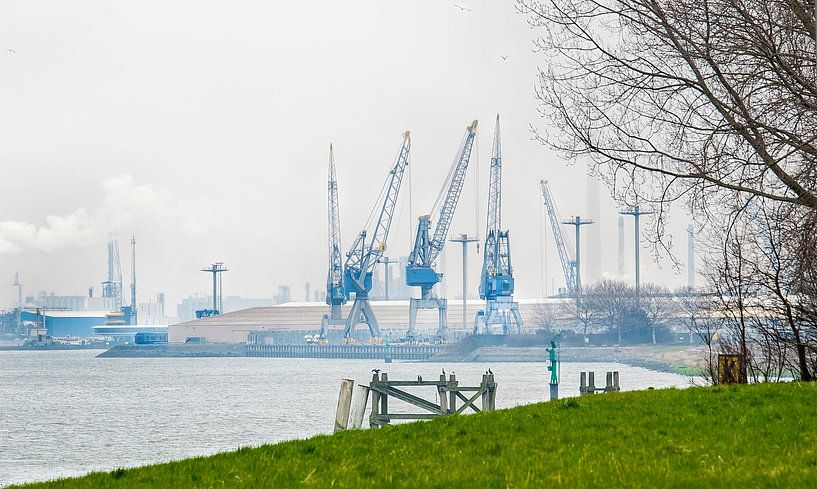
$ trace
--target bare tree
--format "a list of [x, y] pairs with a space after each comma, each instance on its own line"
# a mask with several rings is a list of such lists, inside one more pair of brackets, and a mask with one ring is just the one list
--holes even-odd
[[706, 347], [702, 373], [704, 378], [711, 383], [717, 383], [717, 352], [716, 341], [723, 322], [722, 317], [712, 306], [712, 294], [703, 294], [688, 288], [682, 288], [676, 292], [676, 299], [681, 319], [689, 331], [690, 335], [690, 344], [694, 338]]
[[656, 345], [656, 330], [661, 327], [665, 326], [674, 311], [674, 305], [673, 296], [667, 288], [653, 283], [641, 284], [641, 291], [640, 304], [644, 312], [651, 331], [651, 343]]
[[622, 323], [625, 313], [634, 307], [634, 291], [630, 286], [623, 282], [610, 279], [605, 279], [584, 288], [582, 292], [588, 308], [593, 309], [596, 319], [605, 326], [609, 332], [617, 331], [618, 343], [622, 343]]
[[517, 7], [540, 34], [533, 42], [548, 58], [547, 69], [541, 70], [537, 90], [541, 113], [560, 129], [538, 137], [570, 158], [589, 158], [594, 164], [594, 171], [610, 185], [617, 199], [627, 203], [654, 203], [658, 213], [654, 221], [657, 241], [662, 239], [664, 218], [670, 203], [680, 199], [692, 210], [709, 214], [712, 201], [735, 192], [816, 209], [817, 151], [817, 87], [814, 46], [815, 24], [813, 4], [804, 0], [517, 0]]
[[550, 334], [554, 331], [557, 320], [559, 316], [559, 311], [562, 306], [550, 303], [538, 302], [536, 306], [534, 317], [536, 332], [544, 334]]
[[583, 335], [583, 344], [585, 347], [589, 344], [588, 329], [597, 320], [599, 315], [593, 299], [593, 290], [591, 288], [589, 296], [587, 290], [583, 291], [583, 295], [576, 298], [576, 309], [575, 313], [577, 322], [581, 326]]
[[802, 207], [767, 200], [760, 203], [737, 203], [728, 221], [727, 232], [717, 236], [716, 245], [721, 253], [707, 260], [707, 280], [720, 304], [717, 308], [724, 319], [724, 332], [717, 347], [723, 352], [740, 354], [743, 359], [742, 381], [753, 380], [777, 380], [787, 368], [803, 380], [814, 380], [817, 373], [817, 345], [814, 341], [814, 318], [817, 314], [813, 306], [813, 291], [807, 291], [812, 283], [802, 278], [810, 276], [811, 261], [807, 258], [817, 252], [811, 247], [812, 239], [803, 237], [802, 222], [813, 212]]

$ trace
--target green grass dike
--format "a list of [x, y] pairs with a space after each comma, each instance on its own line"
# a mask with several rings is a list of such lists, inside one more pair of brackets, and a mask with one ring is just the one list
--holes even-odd
[[33, 488], [230, 487], [263, 488], [309, 487], [360, 488], [421, 488], [678, 487], [817, 487], [817, 384], [793, 383], [626, 392], [568, 399], [485, 413], [391, 426], [377, 430], [359, 430], [173, 462], [24, 486]]

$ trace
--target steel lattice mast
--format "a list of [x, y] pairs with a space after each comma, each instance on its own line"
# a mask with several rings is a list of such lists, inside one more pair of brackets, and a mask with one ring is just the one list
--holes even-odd
[[103, 288], [103, 297], [114, 298], [115, 308], [118, 310], [123, 306], [122, 295], [123, 291], [120, 258], [118, 240], [114, 235], [110, 235], [108, 243], [108, 263], [107, 280], [102, 282]]
[[501, 324], [503, 335], [510, 332], [510, 320], [508, 312], [513, 318], [519, 332], [523, 325], [517, 304], [513, 303], [514, 281], [512, 274], [509, 236], [509, 232], [501, 230], [501, 184], [502, 164], [499, 116], [497, 114], [490, 167], [487, 222], [483, 258], [483, 265], [479, 290], [481, 298], [486, 300], [486, 310], [478, 312], [475, 322], [474, 333], [489, 332], [492, 324]]
[[323, 317], [319, 339], [325, 339], [328, 324], [337, 324], [344, 322], [342, 317], [341, 306], [347, 302], [346, 294], [343, 281], [343, 266], [341, 256], [340, 225], [339, 216], [338, 193], [334, 156], [332, 143], [330, 145], [328, 179], [328, 233], [329, 263], [326, 287], [326, 304], [331, 306], [330, 314]]
[[444, 200], [440, 209], [433, 235], [429, 235], [430, 215], [420, 216], [415, 242], [406, 267], [406, 283], [410, 286], [419, 286], [421, 290], [421, 299], [411, 299], [408, 337], [413, 338], [415, 331], [417, 309], [438, 309], [439, 315], [438, 337], [443, 338], [446, 333], [446, 316], [447, 308], [446, 299], [435, 297], [432, 292], [433, 287], [443, 277], [434, 270], [434, 265], [444, 246], [463, 186], [474, 143], [478, 121], [474, 120], [467, 128], [465, 136], [457, 154], [454, 167], [449, 179], [442, 188], [447, 189]]
[[369, 302], [368, 294], [372, 287], [372, 275], [374, 267], [381, 259], [386, 249], [387, 239], [397, 203], [404, 172], [409, 163], [410, 145], [410, 134], [407, 130], [403, 135], [403, 142], [395, 164], [389, 173], [386, 192], [382, 203], [373, 235], [367, 245], [366, 240], [368, 232], [364, 229], [358, 236], [347, 253], [344, 275], [345, 290], [347, 298], [353, 291], [356, 297], [345, 323], [344, 337], [349, 340], [353, 328], [360, 322], [368, 325], [373, 339], [380, 339], [379, 325]]

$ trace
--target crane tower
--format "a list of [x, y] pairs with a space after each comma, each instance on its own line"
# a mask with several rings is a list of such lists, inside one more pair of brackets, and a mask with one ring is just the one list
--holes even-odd
[[442, 278], [442, 274], [438, 274], [434, 268], [436, 260], [443, 250], [456, 207], [462, 190], [476, 134], [478, 121], [474, 120], [467, 128], [449, 176], [443, 187], [445, 197], [440, 208], [436, 225], [433, 234], [429, 234], [431, 223], [430, 215], [420, 216], [415, 240], [406, 268], [406, 283], [410, 286], [419, 286], [421, 290], [421, 299], [410, 298], [408, 339], [414, 339], [416, 327], [416, 317], [418, 309], [437, 309], [439, 317], [438, 329], [436, 334], [439, 339], [444, 339], [447, 331], [446, 319], [447, 311], [447, 299], [436, 297], [432, 289]]
[[319, 337], [319, 341], [325, 341], [329, 325], [345, 324], [345, 320], [342, 316], [341, 307], [348, 301], [344, 285], [343, 266], [341, 259], [341, 250], [338, 193], [333, 147], [330, 143], [328, 179], [328, 232], [329, 264], [326, 288], [326, 304], [330, 306], [330, 313], [323, 316]]
[[368, 229], [361, 231], [348, 251], [344, 269], [344, 288], [348, 300], [351, 293], [355, 294], [354, 301], [345, 323], [344, 336], [345, 341], [350, 342], [353, 329], [359, 323], [367, 323], [374, 343], [380, 341], [380, 332], [378, 323], [370, 303], [368, 295], [372, 287], [372, 277], [374, 268], [381, 260], [386, 249], [387, 239], [394, 214], [405, 169], [409, 165], [410, 144], [410, 134], [407, 130], [403, 135], [403, 141], [396, 161], [389, 173], [382, 202], [378, 201], [374, 210], [379, 209], [378, 218], [374, 226], [372, 235], [367, 243]]
[[496, 324], [501, 325], [502, 334], [510, 334], [512, 323], [520, 334], [523, 324], [517, 303], [513, 301], [514, 281], [511, 264], [511, 256], [508, 230], [501, 230], [501, 179], [502, 165], [499, 115], [497, 115], [490, 167], [488, 209], [481, 279], [479, 290], [481, 299], [486, 300], [486, 308], [477, 313], [474, 326], [474, 333], [491, 333], [492, 326]]

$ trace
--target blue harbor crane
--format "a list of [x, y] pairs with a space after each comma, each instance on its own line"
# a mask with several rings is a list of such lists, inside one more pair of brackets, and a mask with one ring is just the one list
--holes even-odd
[[564, 275], [567, 295], [572, 296], [576, 296], [576, 261], [570, 257], [567, 245], [560, 225], [562, 222], [550, 191], [547, 180], [541, 180], [540, 185], [542, 190], [544, 205], [548, 215]]
[[323, 316], [319, 337], [319, 342], [326, 342], [327, 329], [331, 325], [345, 324], [345, 320], [342, 316], [341, 307], [348, 301], [344, 285], [343, 274], [343, 266], [341, 256], [340, 227], [339, 217], [338, 194], [333, 148], [332, 143], [330, 145], [328, 179], [328, 226], [329, 263], [326, 287], [326, 304], [331, 307], [330, 313]]
[[474, 120], [468, 127], [451, 170], [437, 200], [444, 196], [433, 235], [429, 235], [431, 223], [430, 215], [420, 216], [413, 248], [409, 256], [405, 275], [407, 285], [421, 287], [421, 299], [410, 298], [408, 339], [414, 339], [416, 328], [416, 317], [418, 309], [438, 309], [439, 321], [436, 337], [441, 340], [445, 338], [447, 330], [446, 320], [447, 310], [447, 299], [436, 297], [432, 289], [442, 278], [442, 274], [435, 271], [434, 267], [436, 260], [444, 247], [453, 217], [463, 186], [475, 139], [478, 121]]
[[497, 115], [490, 166], [487, 224], [483, 255], [483, 265], [479, 289], [480, 297], [486, 301], [485, 310], [478, 311], [474, 326], [474, 333], [492, 333], [492, 325], [501, 325], [501, 334], [508, 334], [512, 331], [510, 326], [514, 325], [516, 332], [521, 333], [523, 323], [517, 303], [513, 301], [514, 279], [511, 264], [511, 256], [508, 230], [501, 230], [501, 181], [502, 165], [499, 115]]
[[344, 270], [344, 286], [347, 299], [354, 293], [354, 301], [345, 323], [344, 340], [352, 343], [352, 331], [357, 324], [364, 323], [368, 325], [373, 342], [377, 343], [381, 341], [380, 329], [369, 300], [369, 293], [372, 287], [372, 277], [374, 268], [384, 255], [389, 231], [397, 203], [400, 188], [404, 172], [409, 163], [410, 145], [410, 135], [407, 130], [403, 135], [403, 142], [395, 164], [388, 174], [382, 204], [379, 198], [374, 210], [379, 210], [377, 222], [374, 226], [374, 231], [367, 243], [368, 230], [364, 228], [359, 234], [348, 252]]

